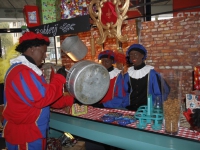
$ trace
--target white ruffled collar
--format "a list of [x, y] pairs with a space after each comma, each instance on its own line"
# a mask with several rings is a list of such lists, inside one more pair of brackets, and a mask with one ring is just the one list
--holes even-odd
[[113, 70], [109, 72], [110, 78], [111, 79], [112, 79], [118, 75], [118, 74], [122, 71], [116, 68], [113, 69]]
[[36, 73], [40, 76], [42, 75], [42, 71], [35, 65], [29, 62], [25, 57], [26, 56], [21, 55], [15, 58], [10, 60], [10, 63], [11, 65], [17, 63], [21, 63], [26, 66], [30, 68]]
[[135, 79], [139, 79], [144, 77], [145, 76], [149, 73], [151, 69], [154, 69], [154, 67], [149, 65], [144, 66], [142, 69], [138, 70], [135, 70], [134, 67], [130, 67], [128, 68], [128, 72], [129, 76]]

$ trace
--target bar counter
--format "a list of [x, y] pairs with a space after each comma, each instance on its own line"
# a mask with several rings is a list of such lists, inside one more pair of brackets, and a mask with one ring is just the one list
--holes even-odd
[[144, 129], [140, 129], [136, 128], [135, 123], [130, 124], [126, 126], [121, 126], [117, 124], [111, 123], [104, 123], [99, 119], [102, 115], [112, 111], [113, 112], [118, 112], [131, 114], [135, 113], [130, 111], [125, 111], [113, 109], [104, 109], [89, 107], [87, 115], [82, 115], [77, 117], [66, 114], [62, 109], [60, 110], [52, 109], [50, 116], [50, 128], [49, 137], [58, 137], [64, 132], [68, 132], [72, 134], [83, 138], [102, 143], [114, 146], [120, 148], [128, 150], [188, 150], [200, 150], [200, 142], [197, 136], [194, 131], [188, 129], [180, 126], [179, 132], [176, 136], [164, 133], [163, 129], [159, 131], [152, 131], [150, 124]]

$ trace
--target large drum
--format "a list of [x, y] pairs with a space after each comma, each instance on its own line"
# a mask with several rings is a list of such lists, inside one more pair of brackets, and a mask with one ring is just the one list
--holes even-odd
[[85, 60], [84, 60], [74, 64], [70, 69], [68, 74], [67, 75], [67, 81], [66, 86], [70, 94], [74, 96], [78, 100], [82, 103], [85, 104], [93, 104], [99, 101], [103, 98], [107, 91], [110, 83], [110, 79], [109, 74], [106, 68], [103, 66], [97, 63], [91, 61]]

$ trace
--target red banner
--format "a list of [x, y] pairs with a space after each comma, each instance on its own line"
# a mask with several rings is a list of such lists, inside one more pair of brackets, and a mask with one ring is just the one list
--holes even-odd
[[144, 7], [145, 5], [140, 7], [134, 8], [134, 6], [143, 5], [144, 4], [144, 0], [134, 0], [130, 1], [130, 6], [128, 6], [133, 8], [129, 8], [128, 12], [127, 13], [128, 18], [136, 18], [141, 16], [144, 15]]
[[[200, 15], [200, 7], [198, 8], [196, 7], [200, 6], [200, 0], [173, 0], [173, 11], [177, 11], [173, 13], [173, 16], [176, 17], [181, 17], [185, 16], [187, 17], [191, 16]], [[181, 10], [179, 11], [176, 10]]]

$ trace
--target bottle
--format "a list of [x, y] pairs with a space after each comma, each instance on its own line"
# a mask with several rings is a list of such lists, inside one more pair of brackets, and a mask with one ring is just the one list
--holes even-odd
[[154, 103], [154, 108], [157, 109], [162, 109], [162, 102], [160, 96], [156, 96]]

